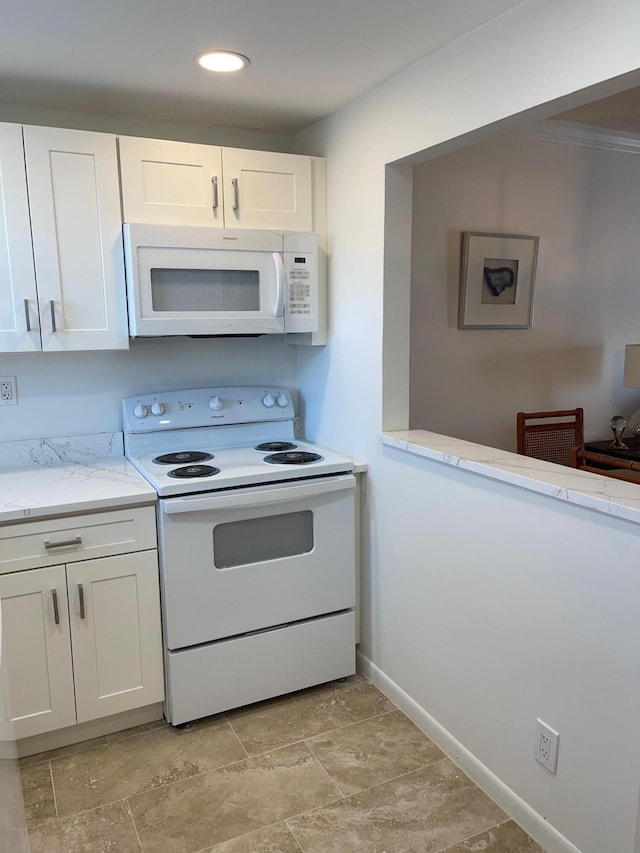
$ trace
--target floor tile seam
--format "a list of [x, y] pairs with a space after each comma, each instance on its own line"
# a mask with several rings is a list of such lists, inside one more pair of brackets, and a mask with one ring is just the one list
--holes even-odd
[[[396, 781], [417, 771], [423, 769], [423, 767], [418, 767], [404, 773], [349, 794], [343, 796], [336, 800], [316, 806], [314, 806], [304, 811], [288, 817], [285, 820], [289, 829], [293, 832], [292, 828], [289, 826], [288, 821], [292, 820], [313, 812], [327, 807], [336, 805], [343, 801], [380, 787], [391, 782]], [[424, 765], [424, 767], [428, 766], [432, 766], [448, 759], [445, 755], [444, 757], [430, 765]], [[441, 851], [433, 851], [433, 853], [441, 853]]]
[[340, 731], [351, 726], [355, 726], [400, 710], [395, 708], [388, 711], [386, 711], [352, 722], [348, 723], [308, 736], [302, 736], [294, 740], [268, 748], [260, 752], [252, 753], [247, 753], [248, 757], [253, 758], [261, 756], [279, 749], [294, 745], [298, 743], [303, 743], [310, 739], [323, 736], [327, 736], [335, 732]]
[[[440, 762], [448, 759], [447, 755], [442, 753], [440, 757], [434, 759], [434, 760], [419, 764], [411, 769], [384, 780], [375, 784], [350, 793], [344, 793], [341, 798], [346, 798], [372, 789], [382, 784], [396, 780], [410, 773], [416, 772], [427, 767], [431, 767]], [[314, 756], [322, 766], [330, 777], [329, 771], [325, 768], [320, 757], [318, 757], [311, 747], [304, 741]], [[341, 790], [337, 782], [332, 779], [338, 790]]]
[[135, 820], [128, 798], [127, 797], [124, 801], [126, 804], [128, 815], [131, 819], [141, 852], [143, 851], [143, 847], [142, 843]]
[[[116, 805], [127, 801], [126, 797], [125, 797], [105, 802], [78, 811], [58, 817], [57, 821], [63, 821], [81, 816], [105, 807]], [[43, 824], [39, 824], [41, 827]]]
[[56, 819], [59, 819], [59, 815], [54, 781], [53, 776], [53, 772], [51, 764], [51, 761], [49, 761], [49, 773], [51, 785], [55, 811], [56, 815]]
[[465, 843], [476, 836], [482, 833], [489, 832], [503, 825], [513, 819], [509, 818], [507, 820], [499, 822], [483, 829], [477, 829], [464, 838], [454, 842], [453, 844], [449, 844], [445, 847], [433, 851], [430, 853], [447, 853], [451, 848]]
[[[111, 735], [109, 734], [106, 735], [107, 740], [107, 744], [102, 744], [102, 746], [112, 746], [123, 741], [131, 739], [167, 728], [170, 724], [168, 722], [166, 726], [158, 726], [117, 738], [115, 740], [111, 740]], [[111, 734], [118, 735], [118, 731]], [[93, 748], [99, 748], [98, 746]]]
[[[262, 753], [260, 756], [248, 755], [244, 758], [201, 771], [170, 782], [130, 794], [123, 798], [106, 803], [102, 803], [91, 808], [98, 808], [104, 805], [111, 805], [114, 803], [120, 802], [125, 799], [129, 800], [135, 797], [155, 792], [174, 785], [198, 778], [205, 775], [230, 767], [261, 756], [268, 753]], [[266, 752], [276, 752], [279, 748]], [[93, 809], [86, 809], [82, 812], [89, 811]], [[74, 815], [82, 813], [77, 811]], [[291, 746], [291, 743], [286, 746]]]
[[241, 740], [238, 734], [233, 726], [232, 722], [228, 715], [224, 712], [224, 717], [231, 729], [234, 735], [241, 747], [247, 758], [250, 757], [249, 754]]
[[64, 817], [71, 817], [107, 805], [112, 805], [115, 803], [155, 791], [192, 779], [194, 779], [212, 772], [240, 763], [256, 756], [247, 755], [245, 758], [233, 761], [192, 774], [173, 781], [144, 790], [136, 791], [124, 797], [98, 804], [89, 808], [63, 816]]
[[[250, 831], [246, 833], [226, 839], [224, 842], [216, 842], [212, 845], [209, 845], [196, 851], [192, 851], [192, 853], [208, 853], [219, 844], [242, 839], [259, 832], [263, 832], [274, 827], [280, 826], [282, 824], [287, 825], [287, 819], [282, 819]], [[293, 834], [288, 824], [286, 827], [298, 845], [300, 847], [299, 843]]]
[[304, 849], [301, 842], [296, 835], [293, 829], [289, 824], [289, 817], [284, 821], [288, 829], [297, 845], [303, 853], [304, 853]]
[[39, 766], [45, 763], [60, 760], [58, 759], [67, 758], [93, 750], [110, 745], [107, 743], [105, 744], [101, 744], [88, 747], [63, 755], [51, 757], [20, 765], [20, 770], [27, 769], [31, 767]]
[[338, 800], [345, 797], [344, 793], [337, 783], [332, 777], [317, 755], [315, 753], [306, 741], [302, 741], [316, 761], [333, 786], [337, 791], [339, 795]]

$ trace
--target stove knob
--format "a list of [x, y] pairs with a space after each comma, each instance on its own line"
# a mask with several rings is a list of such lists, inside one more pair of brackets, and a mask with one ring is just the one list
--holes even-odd
[[283, 393], [280, 393], [278, 397], [276, 402], [279, 407], [284, 408], [288, 405], [288, 400], [287, 396]]
[[223, 401], [217, 395], [210, 398], [208, 402], [209, 407], [214, 411], [219, 411], [223, 409], [224, 405]]
[[149, 407], [143, 404], [139, 403], [135, 406], [133, 412], [134, 416], [141, 419], [147, 416], [149, 412]]
[[151, 413], [154, 415], [161, 415], [165, 413], [165, 407], [163, 403], [155, 401], [151, 407]]
[[266, 408], [271, 409], [275, 405], [275, 401], [273, 396], [269, 392], [262, 397], [262, 403]]

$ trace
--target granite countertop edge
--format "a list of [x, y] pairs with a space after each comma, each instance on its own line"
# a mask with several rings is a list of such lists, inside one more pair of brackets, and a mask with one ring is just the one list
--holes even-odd
[[156, 491], [123, 455], [122, 438], [120, 432], [90, 436], [66, 437], [8, 442], [0, 442], [0, 524], [80, 514], [123, 507], [154, 505], [157, 498]]
[[640, 524], [640, 485], [553, 464], [514, 453], [423, 430], [385, 431], [379, 436], [382, 444], [405, 452], [542, 494], [579, 506]]

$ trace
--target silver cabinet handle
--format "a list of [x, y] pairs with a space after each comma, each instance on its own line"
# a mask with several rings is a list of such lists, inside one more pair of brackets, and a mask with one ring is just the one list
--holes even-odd
[[52, 331], [55, 332], [57, 331], [56, 322], [55, 308], [55, 304], [54, 300], [50, 300], [49, 302], [51, 319]]
[[29, 300], [25, 298], [24, 301], [24, 309], [25, 315], [26, 331], [30, 332], [32, 331], [30, 317]]
[[233, 194], [234, 198], [233, 205], [233, 210], [236, 211], [239, 209], [239, 196], [238, 179], [234, 177], [231, 182], [233, 187]]
[[82, 584], [78, 584], [79, 603], [80, 611], [80, 619], [83, 620], [85, 619], [85, 608], [84, 593]]
[[218, 180], [217, 175], [211, 178], [212, 184], [212, 190], [213, 196], [212, 209], [215, 211], [218, 207]]
[[54, 615], [54, 620], [56, 625], [60, 625], [60, 619], [58, 602], [57, 591], [55, 588], [51, 590], [52, 596]]
[[52, 542], [48, 540], [45, 540], [44, 545], [45, 549], [53, 549], [55, 548], [73, 546], [82, 544], [82, 540], [81, 536], [76, 536], [75, 538], [69, 539]]

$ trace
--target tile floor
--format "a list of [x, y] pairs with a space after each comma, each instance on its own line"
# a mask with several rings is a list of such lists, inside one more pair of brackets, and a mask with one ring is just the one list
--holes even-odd
[[541, 849], [456, 767], [453, 763], [362, 675], [213, 717], [178, 729], [159, 722], [23, 759], [21, 763], [31, 853], [234, 853], [446, 853], [542, 853]]

